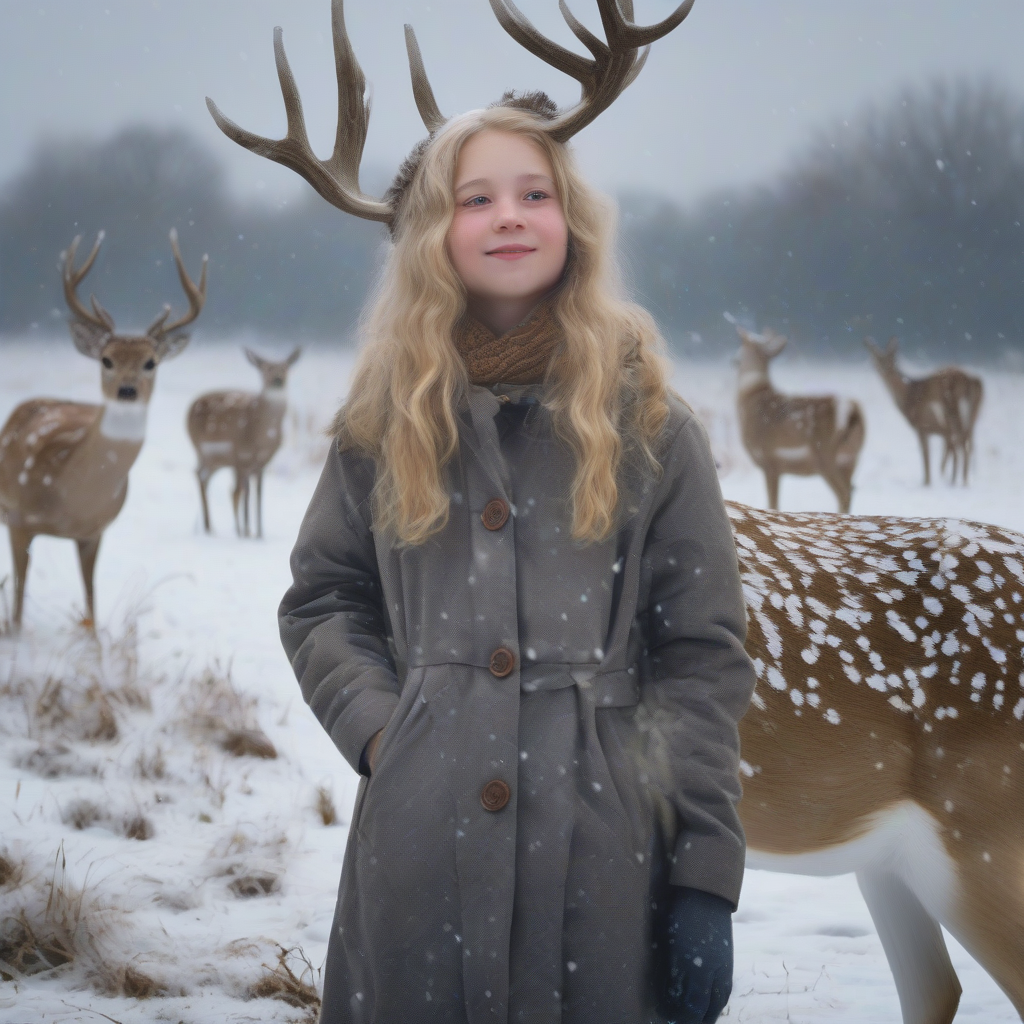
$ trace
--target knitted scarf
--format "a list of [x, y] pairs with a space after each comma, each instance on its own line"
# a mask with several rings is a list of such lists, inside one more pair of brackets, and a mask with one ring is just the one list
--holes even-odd
[[491, 330], [467, 314], [455, 326], [454, 343], [467, 368], [471, 384], [487, 386], [498, 384], [533, 384], [543, 380], [555, 348], [562, 335], [553, 308], [553, 298], [549, 298], [539, 304], [525, 320], [500, 337], [494, 335]]

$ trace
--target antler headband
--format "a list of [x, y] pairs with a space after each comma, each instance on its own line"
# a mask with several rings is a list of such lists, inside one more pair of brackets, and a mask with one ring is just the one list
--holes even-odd
[[[394, 184], [382, 199], [363, 194], [359, 184], [359, 166], [366, 137], [370, 109], [364, 75], [352, 49], [344, 22], [343, 0], [332, 0], [332, 25], [338, 92], [338, 121], [334, 151], [326, 162], [316, 158], [308, 141], [299, 93], [284, 50], [282, 28], [274, 28], [275, 58], [287, 115], [286, 138], [273, 141], [245, 130], [223, 115], [209, 96], [206, 102], [215, 122], [230, 139], [253, 152], [287, 166], [304, 177], [325, 200], [345, 212], [394, 227], [403, 196], [426, 146], [419, 144]], [[581, 83], [580, 101], [562, 112], [541, 93], [517, 99], [513, 93], [506, 93], [499, 105], [529, 108], [543, 120], [545, 132], [562, 144], [595, 119], [635, 80], [645, 63], [651, 43], [673, 31], [689, 13], [695, 0], [684, 0], [674, 12], [658, 24], [644, 27], [633, 24], [633, 0], [597, 0], [607, 42], [602, 41], [574, 17], [563, 0], [559, 0], [559, 9], [572, 32], [593, 55], [587, 59], [542, 36], [510, 0], [488, 0], [496, 18], [508, 34], [532, 54]], [[447, 121], [436, 104], [413, 29], [406, 24], [405, 35], [415, 103], [431, 139]]]

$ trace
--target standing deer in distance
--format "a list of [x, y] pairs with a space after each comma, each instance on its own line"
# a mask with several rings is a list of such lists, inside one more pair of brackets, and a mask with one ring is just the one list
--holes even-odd
[[959, 475], [966, 486], [973, 447], [973, 431], [983, 398], [983, 385], [980, 379], [956, 367], [945, 367], [926, 377], [914, 379], [901, 372], [897, 366], [898, 340], [894, 336], [883, 351], [869, 337], [864, 340], [877, 369], [898, 407], [918, 436], [924, 467], [924, 485], [930, 485], [929, 436], [936, 434], [943, 438], [944, 446], [941, 469], [945, 470], [948, 460], [952, 462], [951, 482], [955, 484]]
[[758, 678], [751, 706], [740, 725], [744, 794], [739, 809], [747, 837], [749, 867], [824, 876], [855, 872], [892, 970], [905, 1024], [950, 1024], [962, 993], [939, 927], [945, 926], [995, 980], [1024, 1019], [1024, 535], [972, 522], [769, 512], [727, 502], [739, 558], [748, 618], [747, 648]]
[[737, 326], [741, 347], [738, 358], [737, 404], [742, 440], [753, 461], [765, 473], [769, 507], [778, 509], [779, 477], [785, 473], [804, 476], [821, 475], [835, 494], [842, 512], [849, 512], [852, 495], [852, 478], [865, 434], [864, 416], [858, 403], [833, 396], [790, 396], [775, 390], [769, 376], [769, 362], [784, 349], [787, 339], [770, 331], [758, 335]]
[[211, 533], [207, 486], [214, 472], [221, 468], [234, 469], [233, 511], [237, 536], [251, 537], [250, 494], [255, 481], [255, 536], [262, 538], [262, 483], [264, 469], [280, 446], [287, 403], [286, 385], [289, 371], [302, 354], [298, 346], [284, 361], [268, 361], [246, 347], [245, 355], [261, 374], [263, 388], [258, 394], [235, 390], [209, 392], [197, 398], [188, 411], [187, 428], [198, 457], [197, 473], [205, 532]]
[[103, 404], [89, 404], [49, 398], [30, 399], [16, 407], [0, 431], [0, 515], [7, 524], [13, 557], [15, 589], [13, 619], [15, 626], [21, 625], [30, 546], [35, 536], [42, 534], [76, 540], [86, 599], [86, 616], [83, 624], [91, 628], [95, 619], [93, 580], [95, 564], [103, 532], [121, 510], [127, 495], [128, 475], [145, 439], [147, 412], [158, 365], [182, 352], [191, 336], [181, 330], [197, 318], [206, 300], [207, 259], [204, 255], [199, 285], [191, 280], [182, 261], [175, 230], [170, 231], [170, 241], [181, 284], [189, 301], [187, 312], [170, 322], [171, 306], [166, 307], [143, 334], [118, 333], [113, 318], [93, 296], [88, 307], [77, 297], [78, 286], [93, 266], [104, 237], [102, 230], [83, 265], [76, 269], [75, 258], [81, 236], [76, 237], [61, 258], [64, 295], [71, 312], [70, 333], [79, 352], [100, 362]]

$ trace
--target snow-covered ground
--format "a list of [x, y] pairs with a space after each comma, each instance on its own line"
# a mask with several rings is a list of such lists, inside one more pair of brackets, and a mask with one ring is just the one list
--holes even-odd
[[[317, 982], [298, 951], [316, 968], [323, 962], [356, 780], [303, 703], [277, 637], [276, 605], [289, 581], [288, 555], [327, 446], [320, 433], [345, 391], [353, 357], [346, 351], [308, 350], [291, 375], [287, 442], [271, 466], [264, 488], [265, 540], [238, 540], [231, 526], [228, 472], [215, 479], [210, 492], [216, 535], [203, 535], [184, 411], [197, 392], [223, 386], [256, 387], [256, 376], [235, 345], [198, 344], [160, 370], [144, 449], [132, 471], [127, 505], [105, 536], [96, 574], [100, 651], [77, 626], [84, 602], [72, 543], [46, 538], [35, 540], [22, 638], [0, 637], [0, 856], [0, 917], [23, 910], [38, 939], [78, 944], [77, 962], [48, 976], [0, 983], [0, 1022], [63, 1021], [177, 1022], [309, 1020], [309, 1010], [269, 996], [299, 993], [278, 956], [297, 979]], [[728, 1020], [899, 1022], [899, 1005], [883, 952], [853, 878], [817, 879], [749, 871], [736, 921], [737, 967]], [[863, 402], [869, 432], [855, 480], [854, 512], [970, 517], [1024, 530], [1024, 374], [985, 373], [986, 398], [976, 437], [976, 469], [971, 487], [922, 486], [917, 442], [869, 366], [807, 364], [784, 357], [774, 369], [777, 385], [793, 392], [835, 391]], [[62, 338], [52, 343], [5, 340], [0, 351], [0, 422], [19, 401], [37, 394], [96, 400], [99, 370]], [[709, 424], [727, 498], [763, 505], [765, 484], [740, 447], [733, 409], [731, 367], [679, 364], [675, 383]], [[957, 1022], [1017, 1021], [1007, 998], [951, 939], [952, 957], [965, 990]], [[834, 497], [821, 480], [783, 478], [783, 508], [834, 510]], [[271, 740], [278, 757], [232, 756], [229, 731]], [[333, 799], [339, 822], [327, 827], [316, 807], [319, 790]], [[0, 544], [0, 580], [11, 571], [7, 542]], [[283, 340], [255, 346], [270, 355], [292, 347]]]

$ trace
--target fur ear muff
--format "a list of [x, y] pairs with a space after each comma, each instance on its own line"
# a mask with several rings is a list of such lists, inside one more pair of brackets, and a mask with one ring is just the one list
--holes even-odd
[[298, 345], [288, 357], [287, 356], [286, 362], [289, 367], [293, 366], [299, 359], [302, 352], [302, 347]]
[[187, 332], [178, 332], [162, 339], [157, 344], [157, 359], [160, 364], [178, 356], [188, 344], [191, 338], [191, 334]]
[[68, 325], [74, 344], [80, 353], [94, 359], [100, 359], [102, 351], [112, 336], [112, 332], [108, 329], [76, 320], [71, 320]]

